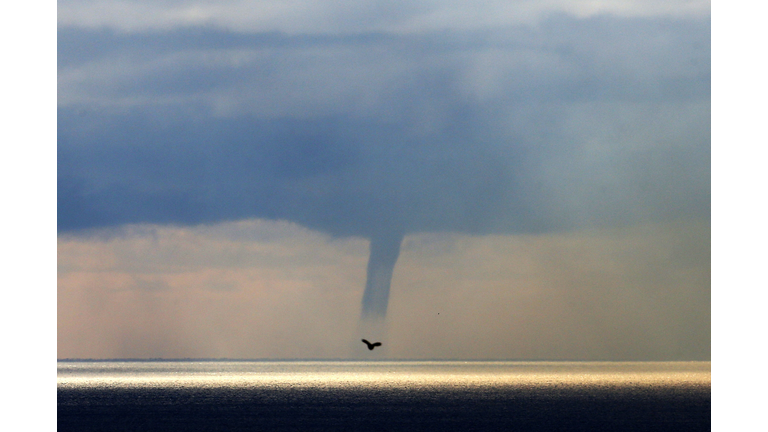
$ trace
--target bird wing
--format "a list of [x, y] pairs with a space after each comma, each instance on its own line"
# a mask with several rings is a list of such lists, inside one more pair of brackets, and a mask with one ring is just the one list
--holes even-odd
[[377, 347], [375, 346], [380, 346], [383, 344], [380, 342], [375, 342], [377, 343], [373, 343], [372, 346]]
[[371, 345], [371, 343], [365, 339], [362, 339], [362, 343], [363, 342], [368, 345]]

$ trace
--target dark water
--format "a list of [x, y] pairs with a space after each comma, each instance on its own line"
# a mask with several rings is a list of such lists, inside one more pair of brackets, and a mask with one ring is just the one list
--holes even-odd
[[711, 375], [709, 362], [640, 363], [570, 362], [315, 362], [60, 362], [58, 366], [58, 431], [238, 431], [631, 431], [710, 431]]

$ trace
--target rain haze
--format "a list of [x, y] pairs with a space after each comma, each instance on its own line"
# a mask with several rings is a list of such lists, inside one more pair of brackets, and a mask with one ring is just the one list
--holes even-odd
[[[215, 1], [60, 1], [58, 5], [58, 297], [58, 358], [331, 358], [629, 360], [710, 360], [710, 4], [696, 1], [398, 2]], [[359, 340], [375, 331], [385, 345], [370, 352]]]

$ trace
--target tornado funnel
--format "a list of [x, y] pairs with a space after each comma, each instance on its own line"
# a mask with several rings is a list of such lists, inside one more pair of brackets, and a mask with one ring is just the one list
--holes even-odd
[[370, 255], [367, 270], [367, 280], [362, 302], [362, 311], [361, 318], [366, 319], [383, 319], [386, 315], [388, 305], [390, 286], [394, 268], [399, 255], [401, 242], [403, 238], [402, 234], [373, 236], [370, 241]]

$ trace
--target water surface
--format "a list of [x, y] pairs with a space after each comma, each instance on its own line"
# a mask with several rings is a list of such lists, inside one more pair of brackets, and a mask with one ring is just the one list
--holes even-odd
[[256, 430], [470, 430], [572, 431], [603, 430], [710, 430], [711, 368], [710, 362], [578, 362], [320, 361], [162, 361], [156, 362], [130, 361], [122, 362], [58, 362], [58, 430], [145, 430], [149, 431]]

